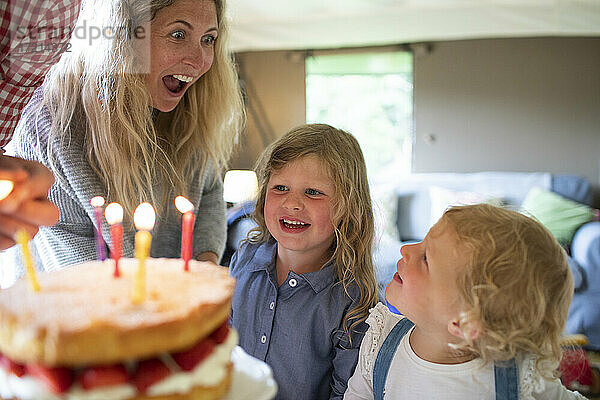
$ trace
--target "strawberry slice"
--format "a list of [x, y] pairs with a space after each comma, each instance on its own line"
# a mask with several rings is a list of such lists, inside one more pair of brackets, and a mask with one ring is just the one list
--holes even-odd
[[221, 326], [211, 333], [210, 338], [214, 340], [217, 344], [222, 344], [227, 338], [229, 334], [229, 330], [230, 330], [228, 321], [225, 321]]
[[214, 349], [215, 342], [212, 338], [203, 339], [191, 348], [185, 351], [171, 354], [173, 359], [180, 367], [183, 371], [190, 371], [194, 369], [196, 365], [210, 355]]
[[30, 375], [38, 379], [52, 392], [56, 394], [60, 394], [66, 392], [71, 386], [74, 380], [73, 372], [71, 369], [64, 367], [47, 367], [37, 364], [26, 364], [26, 372]]
[[140, 393], [145, 393], [148, 387], [149, 387], [155, 383], [160, 381], [165, 378], [171, 373], [168, 367], [159, 359], [154, 358], [152, 359], [144, 360], [139, 362], [137, 369], [132, 377], [131, 382], [137, 388]]
[[14, 374], [18, 377], [22, 377], [25, 373], [25, 366], [14, 361], [0, 354], [0, 366], [10, 373]]
[[86, 368], [78, 378], [79, 382], [83, 389], [88, 390], [100, 387], [118, 385], [127, 383], [130, 380], [125, 366], [121, 364], [115, 364], [117, 365], [97, 366]]

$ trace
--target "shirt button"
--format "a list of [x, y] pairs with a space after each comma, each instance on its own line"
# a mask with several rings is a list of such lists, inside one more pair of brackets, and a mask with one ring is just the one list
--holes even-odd
[[263, 335], [260, 340], [262, 341], [260, 342], [264, 344], [265, 342], [266, 344], [266, 335]]
[[296, 287], [297, 284], [297, 280], [293, 278], [289, 280], [289, 285], [292, 287]]
[[270, 310], [273, 310], [275, 305], [274, 301], [273, 303], [272, 301], [269, 306]]

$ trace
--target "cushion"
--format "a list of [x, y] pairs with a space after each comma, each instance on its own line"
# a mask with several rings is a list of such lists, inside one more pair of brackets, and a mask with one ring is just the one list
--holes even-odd
[[594, 219], [594, 210], [588, 206], [568, 199], [556, 193], [537, 187], [533, 187], [527, 195], [521, 207], [524, 212], [534, 217], [548, 229], [555, 237], [561, 245], [566, 246], [570, 244], [577, 229], [582, 225]]
[[441, 187], [435, 186], [431, 186], [429, 189], [430, 202], [431, 206], [430, 211], [430, 226], [433, 226], [440, 219], [447, 208], [456, 205], [469, 205], [481, 203], [487, 203], [498, 206], [501, 206], [503, 202], [501, 198], [479, 193], [467, 191], [456, 191]]

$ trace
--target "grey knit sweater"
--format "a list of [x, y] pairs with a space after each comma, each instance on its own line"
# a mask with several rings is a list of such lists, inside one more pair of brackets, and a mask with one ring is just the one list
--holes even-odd
[[[33, 242], [39, 269], [49, 271], [80, 262], [97, 259], [94, 231], [95, 220], [90, 201], [93, 196], [107, 197], [107, 190], [86, 159], [84, 148], [85, 135], [82, 129], [72, 129], [75, 131], [67, 142], [61, 145], [58, 140], [53, 144], [55, 164], [59, 174], [49, 192], [49, 197], [60, 209], [59, 223], [52, 227], [42, 227]], [[226, 239], [225, 204], [223, 198], [222, 180], [218, 178], [214, 184], [215, 171], [214, 165], [209, 163], [203, 174], [198, 169], [188, 187], [188, 197], [195, 207], [196, 221], [194, 229], [193, 257], [204, 251], [211, 251], [220, 256], [224, 250]], [[23, 158], [38, 161], [48, 166], [47, 144], [51, 123], [48, 109], [40, 109], [44, 88], [39, 88], [23, 112], [8, 151]], [[158, 220], [152, 232], [151, 257], [180, 257], [181, 243], [181, 213], [172, 206]], [[15, 246], [4, 253], [1, 262], [4, 275], [2, 279], [5, 286], [23, 273], [20, 251]], [[123, 257], [134, 257], [134, 229], [124, 220]], [[109, 227], [103, 217], [102, 234], [105, 241], [112, 249]], [[85, 126], [79, 121], [74, 121], [73, 126]], [[168, 204], [174, 204], [170, 198]]]

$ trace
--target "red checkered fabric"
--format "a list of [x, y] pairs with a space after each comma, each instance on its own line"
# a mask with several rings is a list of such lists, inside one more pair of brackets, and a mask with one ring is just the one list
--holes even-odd
[[81, 0], [0, 0], [0, 14], [2, 18], [0, 26], [0, 150], [9, 142], [20, 116], [21, 111], [31, 97], [35, 89], [40, 86], [49, 68], [58, 61], [67, 46], [78, 16]]

